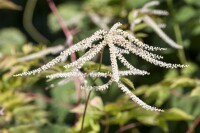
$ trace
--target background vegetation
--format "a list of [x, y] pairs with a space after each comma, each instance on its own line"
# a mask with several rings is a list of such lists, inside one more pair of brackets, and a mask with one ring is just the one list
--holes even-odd
[[[161, 4], [155, 8], [170, 11], [170, 16], [155, 19], [165, 23], [167, 27], [164, 30], [171, 38], [184, 47], [184, 50], [177, 50], [170, 47], [150, 28], [143, 24], [129, 30], [145, 42], [155, 46], [168, 47], [167, 51], [160, 53], [163, 55], [166, 62], [189, 64], [189, 68], [179, 69], [165, 69], [154, 66], [147, 63], [134, 56], [127, 56], [127, 58], [135, 67], [150, 71], [151, 75], [145, 76], [132, 76], [123, 80], [133, 91], [139, 97], [149, 104], [166, 110], [164, 113], [146, 111], [140, 108], [126, 96], [113, 84], [108, 91], [102, 92], [93, 92], [90, 100], [84, 125], [84, 132], [91, 133], [187, 133], [200, 133], [200, 68], [199, 70], [200, 62], [200, 0], [184, 0], [180, 1], [166, 0], [160, 0]], [[47, 1], [43, 0], [33, 0], [23, 1], [15, 0], [11, 1], [7, 0], [0, 0], [0, 105], [3, 113], [0, 117], [0, 132], [5, 133], [64, 133], [79, 132], [80, 129], [85, 98], [85, 93], [77, 91], [76, 86], [73, 81], [69, 80], [62, 81], [58, 80], [54, 81], [47, 81], [44, 76], [40, 75], [32, 77], [22, 77], [14, 78], [12, 75], [19, 72], [29, 70], [42, 65], [49, 60], [59, 54], [59, 50], [54, 52], [55, 48], [67, 48], [66, 38], [55, 16], [50, 9]], [[95, 31], [100, 28], [107, 28], [119, 21], [123, 23], [127, 30], [131, 22], [131, 16], [135, 9], [142, 7], [149, 0], [61, 0], [55, 1], [57, 8], [66, 25], [72, 32], [75, 43], [89, 36]], [[50, 54], [29, 60], [24, 59], [27, 55], [45, 50], [54, 47]], [[102, 68], [109, 69], [106, 65], [109, 65], [108, 51], [105, 50]], [[84, 69], [95, 69], [99, 65], [91, 64], [87, 64]], [[52, 71], [59, 71], [64, 69], [58, 66]], [[98, 79], [95, 84], [103, 84], [102, 80]], [[84, 53], [78, 52], [77, 57], [81, 56]]]

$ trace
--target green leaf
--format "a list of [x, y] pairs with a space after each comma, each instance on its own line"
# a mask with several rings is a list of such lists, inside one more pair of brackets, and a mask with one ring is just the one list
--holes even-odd
[[106, 121], [110, 124], [116, 124], [123, 125], [127, 123], [131, 118], [132, 120], [132, 117], [130, 117], [129, 111], [125, 111], [127, 112], [118, 112], [112, 117], [108, 119], [110, 120]]
[[[147, 27], [147, 25], [143, 23], [141, 24], [139, 24], [134, 27], [133, 32], [141, 31], [142, 30]], [[145, 35], [147, 35], [146, 33]]]
[[160, 120], [162, 121], [158, 121], [157, 125], [167, 133], [168, 133], [168, 129], [169, 131], [168, 127], [167, 122], [165, 121]]
[[0, 31], [0, 46], [1, 52], [8, 53], [9, 53], [11, 49], [15, 48], [19, 48], [20, 47], [26, 42], [26, 38], [24, 34], [22, 32], [15, 28], [6, 28], [1, 30]]
[[198, 0], [184, 0], [189, 4], [191, 4], [200, 6], [200, 1]]
[[1, 60], [0, 65], [1, 71], [8, 69], [9, 69], [18, 61], [14, 58], [9, 56], [6, 56], [2, 59]]
[[168, 120], [172, 121], [183, 120], [192, 120], [193, 118], [193, 116], [189, 115], [191, 114], [188, 114], [185, 112], [177, 108], [172, 108], [168, 110], [165, 110], [165, 112], [161, 113], [159, 117], [161, 120]]
[[90, 124], [91, 129], [92, 127], [93, 132], [90, 131], [89, 133], [95, 133], [99, 132], [100, 128], [99, 122], [98, 122], [94, 120], [90, 120], [89, 122]]
[[100, 97], [95, 97], [90, 101], [90, 105], [100, 110], [103, 110], [103, 106], [104, 108], [102, 100]]
[[105, 108], [104, 106], [106, 112], [115, 112], [120, 111], [123, 107], [119, 105], [116, 103], [110, 103], [106, 105], [105, 104]]
[[[148, 85], [146, 89], [144, 85], [144, 90], [142, 90], [141, 91], [140, 94], [144, 94], [145, 97], [149, 104], [150, 103], [155, 102], [156, 107], [157, 106], [161, 106], [169, 97], [170, 96], [169, 89], [168, 85], [166, 85], [162, 82], [158, 83], [154, 85], [148, 87]], [[144, 92], [142, 93], [141, 93], [142, 91]]]
[[91, 71], [99, 71], [99, 69], [100, 65], [101, 67], [100, 71], [103, 72], [111, 72], [111, 70], [112, 70], [110, 66], [108, 66], [101, 64], [101, 65], [97, 63], [92, 62], [88, 62], [86, 63], [85, 63], [83, 67], [84, 71], [90, 72]]
[[175, 81], [170, 87], [171, 88], [183, 87], [190, 86], [196, 86], [197, 85], [197, 81], [193, 79], [186, 77], [181, 77], [176, 80]]
[[191, 96], [200, 96], [200, 87], [199, 86], [195, 88], [191, 91], [190, 97]]
[[[85, 25], [83, 19], [85, 16], [80, 7], [80, 2], [79, 4], [77, 3], [72, 2], [68, 3], [62, 4], [58, 6], [58, 11], [64, 21], [65, 26], [70, 26], [74, 25], [80, 28], [80, 27]], [[48, 17], [48, 24], [50, 29], [54, 32], [56, 32], [60, 30], [60, 25], [59, 25], [57, 20], [54, 14], [52, 12]]]
[[135, 90], [134, 84], [133, 83], [130, 79], [123, 77], [121, 77], [120, 80], [130, 87]]
[[178, 12], [177, 11], [176, 17], [179, 22], [185, 22], [189, 20], [190, 19], [195, 16], [196, 12], [195, 9], [191, 8], [193, 7], [187, 6], [182, 7]]
[[8, 0], [0, 0], [0, 9], [8, 9], [17, 10], [21, 10], [21, 6], [17, 5], [14, 3]]
[[134, 89], [134, 94], [139, 95], [141, 95], [145, 93], [149, 88], [149, 86], [145, 85], [143, 85], [139, 87], [135, 90]]
[[172, 69], [168, 70], [169, 71], [165, 74], [165, 78], [163, 79], [167, 80], [170, 80], [176, 78], [178, 75], [178, 71], [174, 69]]
[[138, 38], [143, 38], [149, 36], [147, 34], [143, 33], [139, 32], [141, 33], [137, 33], [134, 35]]
[[197, 65], [193, 63], [189, 63], [189, 65], [188, 63], [189, 67], [184, 67], [186, 68], [181, 69], [181, 73], [185, 76], [189, 76], [193, 74], [194, 72], [198, 70], [198, 66]]
[[70, 104], [75, 103], [76, 99], [76, 96], [74, 83], [75, 82], [71, 81], [69, 82], [64, 85], [55, 87], [56, 88], [51, 89], [51, 93], [53, 98], [55, 102], [56, 103], [52, 103], [52, 110], [54, 114], [54, 116], [58, 122], [63, 122], [66, 116], [69, 111], [69, 107], [65, 106], [63, 106], [63, 103]]
[[132, 9], [134, 8], [138, 8], [142, 6], [149, 1], [147, 0], [133, 0], [135, 1], [130, 0], [126, 0], [126, 6]]
[[167, 102], [167, 100], [170, 96], [170, 91], [167, 89], [170, 87], [162, 87], [161, 86], [160, 91], [159, 90], [157, 95], [158, 95], [157, 99], [155, 103], [156, 106], [161, 106], [166, 100]]
[[84, 110], [84, 105], [79, 105], [70, 110], [70, 112], [74, 113], [83, 114]]

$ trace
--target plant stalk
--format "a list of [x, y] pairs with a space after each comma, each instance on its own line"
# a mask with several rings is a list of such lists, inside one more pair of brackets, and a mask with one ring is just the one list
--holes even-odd
[[89, 101], [89, 100], [92, 90], [90, 90], [88, 94], [87, 99], [86, 101], [84, 110], [83, 115], [81, 126], [81, 130], [80, 133], [83, 133], [84, 120], [85, 120], [86, 113]]
[[[173, 6], [173, 0], [168, 0], [167, 3], [169, 7], [172, 17], [173, 23], [173, 27], [175, 35], [176, 41], [179, 45], [183, 45], [183, 41], [180, 28], [179, 23], [178, 25], [177, 21], [174, 16], [175, 12]], [[178, 56], [180, 60], [181, 63], [184, 64], [187, 62], [185, 54], [184, 49], [179, 49], [178, 52]]]
[[[89, 102], [89, 100], [92, 90], [90, 90], [87, 97], [85, 104], [84, 113], [83, 111], [83, 116], [82, 120], [80, 133], [83, 133], [83, 130], [85, 118], [87, 109]], [[101, 50], [100, 60], [99, 71], [101, 70], [101, 66], [103, 58], [103, 53], [104, 49]], [[97, 78], [96, 77], [93, 81], [93, 84], [95, 84], [95, 82]]]

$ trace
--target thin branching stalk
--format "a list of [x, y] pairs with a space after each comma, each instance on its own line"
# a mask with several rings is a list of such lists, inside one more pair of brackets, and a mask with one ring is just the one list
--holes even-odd
[[[107, 123], [105, 128], [104, 133], [109, 133], [110, 125], [111, 124]], [[106, 120], [110, 119], [109, 118], [108, 114], [105, 114]]]
[[92, 90], [90, 90], [87, 97], [85, 104], [84, 113], [83, 111], [83, 116], [82, 120], [80, 133], [83, 133], [83, 130], [85, 118], [87, 109], [89, 103], [89, 99], [92, 92]]
[[[87, 108], [89, 103], [89, 99], [92, 92], [92, 90], [89, 90], [89, 91], [85, 104], [84, 113], [83, 111], [83, 116], [82, 120], [80, 133], [83, 133], [84, 122], [86, 114]], [[101, 66], [103, 58], [103, 54], [104, 48], [101, 52], [100, 59], [99, 72], [101, 70]], [[95, 84], [95, 80], [96, 82], [97, 77], [93, 80], [93, 84]]]
[[25, 29], [28, 33], [34, 40], [38, 42], [49, 43], [50, 41], [37, 30], [32, 23], [32, 19], [34, 12], [35, 7], [37, 2], [37, 0], [28, 0], [25, 7], [23, 17], [23, 24]]

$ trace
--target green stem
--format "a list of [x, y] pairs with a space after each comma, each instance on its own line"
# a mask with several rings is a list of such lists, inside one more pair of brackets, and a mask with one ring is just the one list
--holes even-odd
[[[174, 30], [177, 43], [182, 45], [183, 43], [182, 37], [180, 29], [180, 26], [176, 23], [174, 23], [174, 27], [173, 25]], [[178, 55], [180, 60], [182, 64], [184, 64], [188, 61], [186, 61], [185, 53], [183, 49], [179, 49], [178, 51]]]
[[85, 120], [86, 113], [89, 101], [89, 100], [92, 90], [90, 90], [88, 94], [87, 100], [86, 101], [84, 110], [83, 115], [83, 117], [81, 125], [81, 129], [80, 133], [83, 133], [84, 120]]
[[[178, 44], [183, 45], [183, 41], [181, 33], [180, 27], [176, 19], [175, 18], [174, 13], [175, 15], [175, 12], [173, 6], [173, 0], [168, 0], [167, 2], [172, 16], [173, 24], [173, 28], [175, 33], [176, 41]], [[182, 64], [185, 64], [187, 62], [184, 50], [183, 49], [179, 49], [178, 52], [178, 56]]]
[[[104, 132], [105, 133], [109, 133], [109, 128], [110, 128], [109, 124], [106, 124], [106, 126]], [[109, 118], [107, 114], [106, 115], [105, 113], [106, 118], [106, 122]]]
[[[87, 97], [85, 104], [84, 112], [83, 113], [83, 119], [82, 120], [80, 133], [83, 133], [83, 130], [85, 118], [88, 105], [90, 96], [92, 91], [93, 90], [90, 90]], [[103, 58], [103, 53], [104, 49], [102, 49], [101, 52], [100, 60], [99, 71], [100, 71]], [[95, 84], [95, 82], [97, 78], [96, 77], [93, 81], [93, 84]]]
[[34, 40], [38, 42], [49, 43], [50, 41], [45, 37], [36, 29], [32, 23], [32, 19], [34, 11], [37, 1], [38, 0], [28, 0], [25, 7], [23, 17], [23, 24], [25, 29]]

